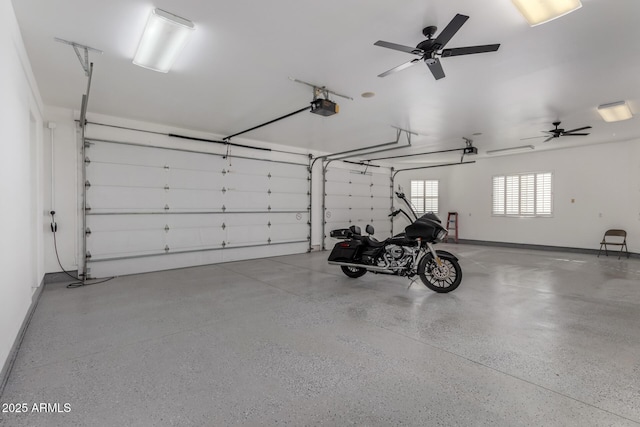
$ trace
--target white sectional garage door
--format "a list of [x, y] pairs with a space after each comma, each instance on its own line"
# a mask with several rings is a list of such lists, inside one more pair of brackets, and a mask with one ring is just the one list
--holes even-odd
[[285, 162], [235, 157], [225, 158], [221, 155], [108, 141], [88, 140], [86, 151], [86, 199], [87, 203], [86, 232], [87, 265], [91, 277], [102, 277], [285, 254], [307, 252], [309, 245], [309, 186], [308, 165]]
[[372, 224], [375, 229], [375, 236], [381, 240], [391, 236], [391, 222], [388, 216], [391, 212], [390, 183], [390, 169], [382, 167], [365, 167], [338, 163], [337, 167], [330, 163], [325, 176], [325, 209], [324, 213], [325, 229], [325, 247], [330, 250], [337, 240], [330, 237], [330, 231], [339, 228], [347, 228], [353, 225], [360, 226], [364, 235], [366, 224]]

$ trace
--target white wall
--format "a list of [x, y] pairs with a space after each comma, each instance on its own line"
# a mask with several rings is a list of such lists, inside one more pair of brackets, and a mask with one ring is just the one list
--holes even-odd
[[[78, 236], [80, 231], [78, 221], [78, 210], [80, 206], [78, 196], [79, 156], [80, 150], [74, 115], [71, 110], [46, 106], [45, 111], [46, 120], [44, 129], [43, 146], [44, 159], [42, 171], [44, 178], [44, 206], [47, 213], [54, 209], [57, 226], [56, 240], [61, 263], [63, 268], [68, 271], [75, 271], [78, 267]], [[54, 250], [53, 234], [48, 229], [44, 237], [45, 271], [48, 273], [61, 271]], [[52, 217], [46, 216], [46, 226], [48, 227]], [[55, 124], [55, 129], [48, 129], [49, 124]], [[54, 155], [51, 159], [52, 147]]]
[[42, 203], [42, 105], [20, 34], [10, 0], [0, 0], [0, 57], [2, 61], [0, 68], [0, 253], [0, 339], [0, 367], [6, 361], [32, 300], [32, 295], [41, 282], [44, 274], [43, 250], [44, 209]]
[[[396, 181], [408, 189], [410, 179], [440, 179], [441, 217], [446, 220], [446, 211], [459, 211], [459, 238], [466, 239], [593, 249], [598, 249], [604, 230], [611, 228], [622, 228], [627, 230], [629, 251], [640, 253], [640, 141], [629, 141], [490, 158], [481, 158], [474, 164], [429, 170], [408, 175], [400, 175]], [[553, 172], [553, 218], [515, 218], [495, 217], [491, 215], [492, 179], [494, 175], [524, 172]]]

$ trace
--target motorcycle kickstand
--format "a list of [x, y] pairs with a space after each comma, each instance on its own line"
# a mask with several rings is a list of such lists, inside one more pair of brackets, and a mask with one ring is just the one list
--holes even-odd
[[408, 279], [410, 280], [409, 287], [408, 285], [407, 290], [409, 290], [413, 284], [417, 282], [418, 279], [416, 278], [414, 279]]

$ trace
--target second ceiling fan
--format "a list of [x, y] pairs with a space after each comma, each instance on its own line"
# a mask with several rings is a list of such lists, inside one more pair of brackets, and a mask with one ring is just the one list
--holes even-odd
[[436, 26], [429, 26], [423, 29], [423, 34], [427, 39], [418, 44], [415, 48], [379, 40], [374, 45], [392, 49], [420, 56], [419, 57], [382, 73], [377, 77], [384, 77], [388, 75], [405, 69], [421, 61], [424, 61], [436, 80], [446, 77], [438, 56], [443, 57], [456, 56], [489, 52], [497, 51], [501, 44], [495, 44], [444, 49], [444, 47], [449, 41], [459, 30], [469, 17], [465, 15], [457, 14], [439, 35], [435, 39], [431, 39], [437, 30]]
[[590, 134], [588, 133], [578, 132], [584, 130], [591, 129], [591, 126], [586, 126], [574, 129], [568, 130], [563, 129], [558, 126], [562, 123], [558, 121], [551, 123], [556, 127], [548, 131], [540, 131], [548, 135], [547, 136], [543, 136], [524, 138], [520, 139], [523, 140], [541, 138], [547, 138], [542, 142], [548, 142], [555, 138], [558, 138], [564, 136], [586, 136]]

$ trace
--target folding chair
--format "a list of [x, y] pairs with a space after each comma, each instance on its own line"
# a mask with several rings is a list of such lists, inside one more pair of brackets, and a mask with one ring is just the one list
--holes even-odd
[[629, 254], [626, 242], [626, 231], [621, 229], [610, 229], [605, 232], [601, 242], [600, 243], [600, 248], [597, 256], [599, 256], [604, 245], [606, 257], [608, 256], [607, 245], [620, 246], [620, 250], [618, 258], [619, 260], [623, 250], [626, 252], [627, 258], [629, 258]]

